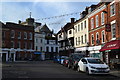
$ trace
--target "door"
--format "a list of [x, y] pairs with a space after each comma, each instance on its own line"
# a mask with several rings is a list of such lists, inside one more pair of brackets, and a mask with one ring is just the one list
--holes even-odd
[[14, 55], [15, 54], [11, 53], [11, 61], [14, 61]]
[[2, 62], [6, 62], [6, 53], [3, 53], [2, 56]]

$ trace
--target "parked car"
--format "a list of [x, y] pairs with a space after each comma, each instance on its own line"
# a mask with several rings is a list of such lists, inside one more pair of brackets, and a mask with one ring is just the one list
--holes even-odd
[[60, 56], [54, 56], [53, 61], [54, 62], [59, 63], [60, 61]]
[[108, 74], [110, 70], [108, 65], [103, 62], [99, 59], [98, 58], [84, 57], [86, 58], [82, 58], [78, 63], [78, 69], [76, 70], [86, 72], [88, 74]]
[[68, 65], [69, 57], [68, 57], [66, 58], [65, 58], [63, 62], [63, 66], [67, 67]]
[[61, 56], [60, 61], [61, 64], [63, 64], [64, 59], [68, 58], [68, 56]]
[[68, 68], [77, 69], [78, 65], [78, 61], [82, 58], [86, 56], [82, 53], [72, 53], [69, 57], [68, 64]]

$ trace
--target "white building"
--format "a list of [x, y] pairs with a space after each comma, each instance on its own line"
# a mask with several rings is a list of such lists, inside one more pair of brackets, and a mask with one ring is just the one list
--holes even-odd
[[35, 45], [34, 50], [35, 48], [36, 52], [41, 52], [37, 54], [42, 54], [41, 57], [42, 60], [47, 59], [53, 59], [53, 56], [58, 55], [59, 51], [59, 46], [57, 42], [56, 38], [52, 31], [48, 28], [46, 24], [41, 26], [36, 27], [35, 32], [36, 32], [35, 35]]

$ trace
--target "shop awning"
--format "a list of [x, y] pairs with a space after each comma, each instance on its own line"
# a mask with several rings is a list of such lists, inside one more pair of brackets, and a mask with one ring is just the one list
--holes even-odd
[[34, 52], [34, 54], [43, 54], [40, 52]]
[[99, 51], [102, 51], [115, 49], [120, 49], [120, 40], [115, 40], [111, 41], [105, 44]]

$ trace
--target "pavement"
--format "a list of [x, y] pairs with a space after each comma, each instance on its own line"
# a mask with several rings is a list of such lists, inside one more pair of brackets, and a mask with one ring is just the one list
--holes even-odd
[[120, 77], [120, 69], [114, 69], [110, 71], [110, 74], [115, 76]]

